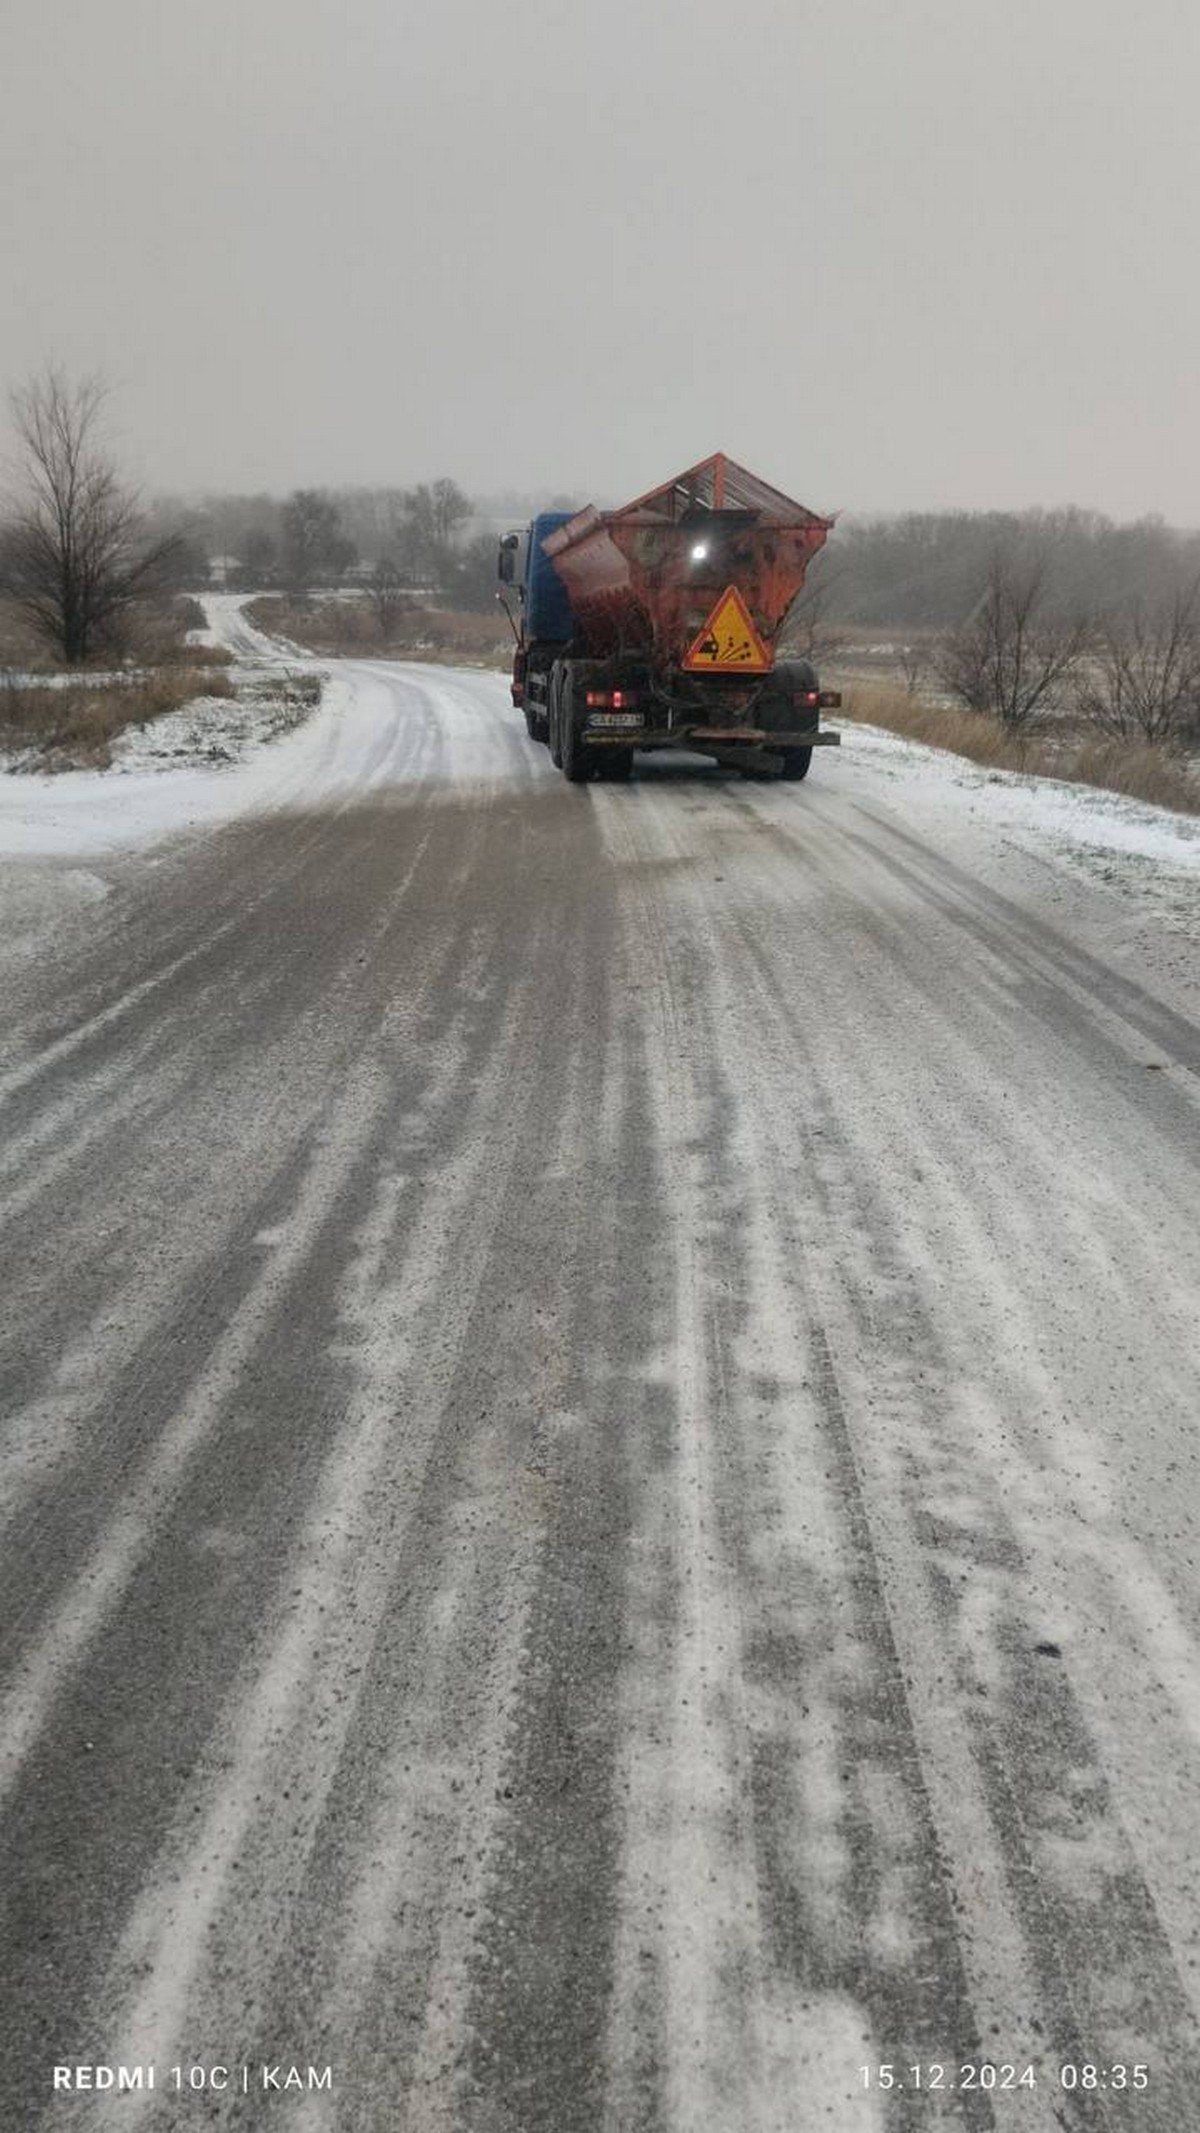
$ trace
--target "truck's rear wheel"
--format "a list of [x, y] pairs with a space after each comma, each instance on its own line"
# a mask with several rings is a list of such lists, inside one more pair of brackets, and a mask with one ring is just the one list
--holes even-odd
[[548, 739], [548, 724], [545, 715], [531, 706], [527, 699], [523, 707], [525, 722], [528, 736], [534, 741], [545, 744]]
[[800, 747], [782, 751], [782, 767], [780, 775], [783, 780], [799, 781], [807, 776], [810, 768], [813, 751], [812, 747]]
[[[787, 660], [779, 662], [764, 689], [760, 707], [760, 716], [768, 731], [802, 727], [810, 722], [808, 715], [797, 716], [797, 699], [819, 690], [817, 671], [810, 660]], [[780, 749], [782, 759], [781, 778], [794, 781], [807, 777], [813, 752], [810, 746]], [[815, 729], [818, 717], [814, 709], [810, 719]]]

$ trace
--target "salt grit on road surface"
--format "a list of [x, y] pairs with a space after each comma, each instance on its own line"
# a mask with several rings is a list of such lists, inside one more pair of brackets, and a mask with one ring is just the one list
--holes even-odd
[[[684, 761], [649, 760], [631, 786], [568, 787], [526, 736], [495, 675], [348, 663], [306, 726], [218, 773], [159, 772], [153, 809], [132, 772], [83, 799], [3, 780], [0, 1108], [4, 1295], [0, 1454], [5, 2109], [22, 2128], [232, 2125], [454, 2133], [776, 2133], [955, 2126], [1180, 2133], [1200, 2096], [1200, 1228], [1200, 848], [1186, 820], [983, 773], [857, 728], [801, 787], [756, 786]], [[54, 2068], [155, 2070], [131, 2093], [54, 2086]], [[230, 601], [213, 626], [263, 659]]]

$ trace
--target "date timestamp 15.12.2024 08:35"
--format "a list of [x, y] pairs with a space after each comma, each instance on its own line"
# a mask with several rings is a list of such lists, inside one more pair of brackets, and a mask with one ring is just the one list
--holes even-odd
[[862, 2066], [859, 2070], [862, 2086], [867, 2089], [921, 2091], [977, 2091], [1032, 2090], [1046, 2082], [1066, 2092], [1144, 2091], [1150, 2087], [1150, 2069], [1145, 2063], [1079, 2061], [1063, 2062], [1050, 2069], [1040, 2069], [1031, 2063], [965, 2062], [958, 2065], [937, 2062], [889, 2063]]

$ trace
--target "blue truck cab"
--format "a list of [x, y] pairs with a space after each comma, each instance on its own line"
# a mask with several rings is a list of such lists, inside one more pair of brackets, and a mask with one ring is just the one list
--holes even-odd
[[525, 530], [502, 536], [499, 555], [499, 575], [502, 586], [510, 586], [520, 601], [519, 619], [509, 614], [519, 632], [513, 662], [511, 690], [513, 705], [523, 710], [530, 737], [545, 740], [547, 729], [546, 688], [550, 666], [575, 636], [576, 623], [567, 591], [542, 546], [545, 538], [576, 515], [568, 510], [539, 513]]

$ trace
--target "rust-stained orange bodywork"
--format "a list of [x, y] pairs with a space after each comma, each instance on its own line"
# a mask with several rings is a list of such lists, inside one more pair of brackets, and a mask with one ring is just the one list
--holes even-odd
[[809, 562], [824, 544], [834, 521], [813, 514], [719, 452], [617, 511], [600, 512], [589, 506], [545, 539], [543, 545], [567, 591], [588, 655], [642, 651], [658, 666], [681, 667], [725, 590], [736, 588], [764, 645], [769, 648], [804, 581]]

